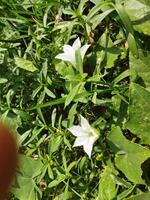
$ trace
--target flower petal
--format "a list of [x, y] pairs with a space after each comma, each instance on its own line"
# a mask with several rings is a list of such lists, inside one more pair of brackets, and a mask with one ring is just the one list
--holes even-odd
[[70, 54], [75, 54], [75, 52], [72, 46], [68, 45], [64, 45], [63, 49], [64, 53], [68, 54], [72, 53]]
[[73, 147], [81, 146], [82, 144], [84, 146], [86, 141], [84, 136], [80, 137], [77, 137], [74, 143]]
[[74, 41], [74, 42], [72, 46], [74, 50], [75, 51], [81, 47], [81, 43], [79, 37]]
[[90, 46], [91, 45], [85, 45], [81, 47], [80, 50], [82, 61], [84, 57], [86, 52]]
[[81, 120], [81, 126], [84, 131], [88, 133], [92, 131], [93, 131], [93, 129], [89, 124], [87, 120], [81, 115], [80, 114]]
[[84, 131], [81, 126], [77, 125], [78, 126], [73, 126], [70, 128], [67, 129], [73, 134], [73, 135], [77, 137], [86, 136], [86, 132], [85, 134]]
[[55, 58], [60, 59], [64, 61], [68, 61], [72, 64], [74, 65], [75, 61], [75, 55], [71, 54], [61, 53], [62, 54], [58, 54]]
[[88, 141], [87, 139], [84, 145], [83, 146], [84, 150], [88, 155], [90, 159], [91, 157], [92, 151], [94, 142], [93, 139], [94, 138], [88, 138]]

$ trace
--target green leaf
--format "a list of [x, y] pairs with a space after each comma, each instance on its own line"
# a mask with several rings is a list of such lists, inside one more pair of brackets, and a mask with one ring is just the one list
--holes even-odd
[[81, 56], [80, 49], [77, 49], [75, 53], [76, 67], [76, 68], [82, 76], [83, 73], [83, 65]]
[[56, 118], [56, 114], [57, 114], [56, 108], [54, 108], [51, 114], [51, 117], [52, 127], [55, 127]]
[[75, 96], [78, 92], [79, 89], [81, 85], [81, 83], [78, 83], [69, 93], [66, 98], [65, 103], [65, 107], [70, 104], [72, 100], [73, 100]]
[[91, 9], [87, 16], [86, 20], [87, 22], [91, 22], [91, 19], [103, 8], [107, 5], [108, 5], [108, 3], [103, 1], [97, 0], [99, 1], [94, 3], [97, 4]]
[[66, 63], [64, 62], [60, 62], [56, 64], [55, 67], [56, 71], [62, 76], [65, 77], [67, 75], [74, 75], [74, 71], [71, 65], [66, 65]]
[[51, 137], [51, 139], [49, 141], [49, 145], [48, 145], [49, 147], [48, 151], [51, 156], [53, 152], [54, 153], [56, 150], [57, 152], [62, 141], [62, 137], [60, 135], [56, 137], [57, 138]]
[[69, 179], [66, 184], [64, 193], [63, 194], [62, 199], [66, 199], [65, 200], [71, 199], [72, 195], [72, 194], [73, 193], [69, 192]]
[[116, 84], [125, 78], [129, 76], [131, 75], [129, 74], [131, 74], [129, 69], [128, 69], [124, 71], [113, 80], [113, 83]]
[[121, 50], [119, 48], [115, 47], [111, 39], [110, 40], [110, 36], [108, 39], [108, 43], [105, 49], [105, 53], [106, 53], [105, 57], [106, 61], [106, 68], [110, 68], [114, 66], [114, 63], [117, 59], [120, 54], [121, 54]]
[[21, 68], [28, 71], [33, 72], [37, 70], [37, 69], [32, 62], [32, 61], [27, 60], [23, 58], [17, 57], [15, 57], [15, 60], [17, 67]]
[[149, 6], [150, 4], [150, 0], [137, 0], [140, 2], [144, 4]]
[[80, 15], [82, 15], [83, 11], [84, 11], [85, 5], [88, 0], [81, 0], [80, 2], [77, 10]]
[[128, 33], [128, 37], [127, 38], [129, 46], [129, 48], [133, 55], [137, 58], [139, 57], [138, 52], [138, 50], [135, 38], [134, 37], [131, 33]]
[[41, 173], [41, 169], [43, 165], [42, 164], [40, 160], [35, 160], [32, 158], [25, 156], [21, 155], [23, 156], [20, 156], [20, 170], [17, 176], [17, 183], [19, 187], [16, 187], [13, 193], [14, 193], [16, 198], [23, 200], [31, 200], [36, 199], [36, 184], [34, 180], [34, 178], [40, 174]]
[[114, 176], [113, 174], [115, 171], [115, 169], [110, 166], [106, 166], [102, 174], [101, 175], [100, 183], [99, 186], [99, 190], [98, 199], [105, 200], [110, 200], [115, 198], [117, 192], [116, 183], [116, 182], [113, 176]]
[[150, 150], [138, 144], [132, 142], [128, 140], [124, 137], [120, 128], [121, 127], [113, 127], [108, 137], [109, 141], [113, 143], [115, 147], [114, 151], [116, 152], [115, 159], [115, 163], [118, 169], [122, 171], [129, 180], [136, 184], [143, 184], [145, 183], [143, 179], [141, 177], [142, 175], [141, 164], [150, 157]]
[[65, 102], [66, 98], [67, 97], [62, 97], [64, 98], [59, 98], [55, 100], [52, 100], [52, 101], [41, 104], [38, 104], [34, 106], [32, 106], [28, 108], [27, 107], [27, 111], [33, 110], [41, 108], [49, 107], [55, 105], [63, 104]]
[[49, 183], [48, 188], [50, 188], [54, 187], [58, 185], [63, 181], [66, 179], [66, 175], [62, 174], [59, 174], [57, 178], [51, 182]]
[[33, 178], [40, 174], [41, 173], [41, 169], [43, 165], [42, 165], [41, 161], [36, 159], [36, 160], [32, 158], [25, 156], [21, 155], [20, 158], [20, 171], [22, 175], [22, 176], [26, 176], [32, 178]]
[[68, 116], [68, 125], [69, 127], [73, 126], [74, 119], [75, 117], [76, 112], [77, 113], [76, 109], [77, 107], [77, 103], [75, 103], [70, 109]]
[[133, 34], [134, 32], [132, 24], [129, 17], [128, 16], [123, 6], [119, 3], [118, 5], [118, 2], [115, 6], [115, 8], [121, 19], [126, 29], [127, 29], [129, 33]]
[[45, 86], [44, 88], [45, 92], [48, 96], [52, 98], [56, 98], [55, 94], [51, 91]]
[[9, 81], [5, 78], [0, 78], [0, 84], [7, 83]]
[[33, 181], [29, 179], [21, 176], [18, 176], [19, 181], [20, 185], [20, 189], [16, 188], [15, 189], [13, 193], [14, 194], [16, 198], [23, 200], [29, 199], [27, 200], [32, 200], [36, 198], [36, 194], [34, 188], [35, 184], [34, 186], [34, 182], [31, 182]]
[[31, 117], [28, 113], [18, 109], [14, 108], [12, 109], [15, 114], [19, 116], [24, 120], [31, 120]]
[[10, 108], [11, 107], [11, 103], [14, 93], [15, 92], [11, 89], [7, 92], [6, 97], [6, 99], [8, 107]]
[[135, 57], [138, 57], [138, 51], [136, 42], [134, 36], [134, 31], [131, 21], [126, 12], [123, 6], [119, 3], [118, 5], [118, 3], [114, 6], [117, 12], [123, 23], [125, 27], [128, 32], [127, 38], [129, 46], [129, 47], [131, 51]]
[[139, 194], [126, 199], [127, 200], [149, 200], [150, 198], [150, 192], [144, 192], [146, 193]]
[[44, 127], [38, 128], [39, 127], [35, 127], [32, 132], [32, 135], [24, 145], [28, 145], [30, 143], [40, 134]]
[[19, 146], [23, 145], [23, 143], [31, 133], [31, 130], [29, 130], [25, 132], [21, 135], [19, 135], [18, 140], [18, 142]]
[[134, 29], [147, 35], [150, 35], [150, 5], [150, 1], [148, 0], [147, 1], [143, 0], [144, 1], [138, 0], [126, 0], [124, 6], [125, 10], [127, 13], [132, 22], [133, 26], [134, 24]]
[[[22, 19], [18, 19], [6, 17], [0, 17], [0, 20], [7, 20], [11, 22], [24, 23], [26, 22]], [[25, 18], [24, 17], [24, 19], [25, 19]]]
[[150, 92], [149, 92], [144, 88], [137, 84], [133, 83], [130, 86], [130, 95], [129, 114], [129, 119], [127, 123], [126, 122], [126, 126], [132, 133], [136, 134], [140, 139], [141, 137], [141, 142], [145, 144], [149, 144], [150, 142], [150, 136], [149, 132], [150, 128]]
[[111, 8], [107, 10], [100, 14], [98, 14], [94, 16], [90, 19], [89, 23], [92, 24], [92, 30], [93, 30], [101, 23], [103, 19], [107, 16], [113, 11], [114, 11], [114, 8]]
[[135, 71], [136, 73], [142, 80], [146, 86], [146, 89], [150, 91], [150, 61], [149, 63], [150, 59], [150, 52], [146, 51], [144, 51], [140, 50], [139, 53], [139, 57], [138, 59], [136, 58], [131, 54], [130, 55], [130, 60], [129, 58], [131, 72], [132, 74], [131, 78], [134, 79], [134, 77]]
[[125, 190], [121, 193], [117, 195], [117, 200], [123, 200], [132, 193], [135, 188], [135, 186], [133, 186], [129, 187], [129, 188]]
[[[89, 0], [92, 2], [96, 4], [97, 4], [101, 1], [99, 0]], [[104, 0], [100, 0], [102, 1]]]
[[67, 173], [69, 173], [73, 167], [75, 167], [77, 165], [78, 161], [74, 161], [70, 163], [67, 168]]
[[[41, 104], [38, 104], [34, 106], [32, 106], [26, 109], [28, 111], [34, 110], [36, 109], [49, 107], [55, 105], [57, 105], [65, 103], [66, 97], [62, 97], [64, 98], [59, 98], [55, 100], [52, 100], [52, 101]], [[85, 91], [83, 92], [82, 92], [76, 95], [74, 99], [74, 100], [78, 101], [82, 98], [83, 98], [87, 99], [91, 94], [89, 92]]]

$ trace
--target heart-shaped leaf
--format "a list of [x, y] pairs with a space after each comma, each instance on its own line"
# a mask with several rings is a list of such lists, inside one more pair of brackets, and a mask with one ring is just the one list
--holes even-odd
[[141, 178], [142, 174], [141, 164], [150, 157], [150, 150], [138, 144], [132, 142], [126, 139], [123, 135], [121, 130], [119, 126], [117, 127], [113, 127], [108, 137], [108, 138], [110, 141], [115, 147], [115, 153], [116, 151], [115, 159], [115, 163], [118, 169], [122, 171], [128, 179], [136, 184], [143, 184], [145, 183], [143, 179]]

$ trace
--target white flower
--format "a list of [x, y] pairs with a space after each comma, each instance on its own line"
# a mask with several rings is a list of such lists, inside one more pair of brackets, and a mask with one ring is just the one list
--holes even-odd
[[88, 122], [84, 117], [80, 115], [81, 119], [81, 126], [77, 125], [67, 129], [73, 134], [73, 135], [77, 137], [73, 146], [74, 147], [81, 146], [83, 145], [84, 152], [85, 151], [88, 155], [90, 159], [93, 147], [94, 142], [98, 139], [99, 136], [97, 132], [94, 128], [92, 128]]
[[73, 65], [74, 65], [75, 67], [76, 63], [75, 53], [79, 48], [80, 50], [82, 61], [84, 57], [86, 52], [90, 45], [85, 44], [85, 45], [81, 47], [81, 43], [79, 38], [77, 38], [74, 42], [72, 46], [68, 45], [64, 45], [63, 49], [64, 53], [59, 54], [54, 58], [60, 59], [64, 61], [68, 61]]

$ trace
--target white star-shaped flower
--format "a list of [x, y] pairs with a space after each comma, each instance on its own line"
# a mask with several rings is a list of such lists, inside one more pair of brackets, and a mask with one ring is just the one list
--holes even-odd
[[99, 135], [95, 129], [91, 127], [87, 120], [82, 116], [80, 114], [81, 120], [81, 126], [77, 125], [72, 126], [74, 127], [68, 128], [68, 129], [73, 135], [77, 137], [73, 146], [73, 147], [82, 146], [83, 146], [84, 151], [88, 154], [88, 155], [90, 159], [93, 147], [94, 142], [99, 138]]
[[74, 67], [76, 64], [75, 52], [79, 49], [80, 49], [80, 52], [82, 60], [83, 60], [84, 57], [86, 52], [88, 49], [90, 45], [86, 44], [85, 45], [81, 47], [81, 43], [79, 38], [77, 38], [74, 42], [72, 46], [70, 45], [64, 45], [63, 49], [64, 53], [59, 54], [54, 58], [60, 59], [64, 61], [69, 61]]

